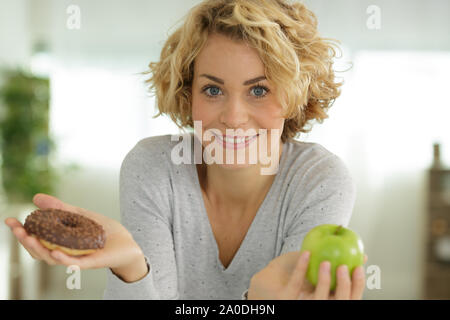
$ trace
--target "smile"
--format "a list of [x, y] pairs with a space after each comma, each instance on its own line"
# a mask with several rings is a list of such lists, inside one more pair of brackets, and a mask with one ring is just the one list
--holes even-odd
[[215, 134], [213, 135], [217, 138], [218, 142], [222, 144], [224, 148], [239, 149], [245, 147], [259, 136], [259, 134], [249, 137], [233, 137], [235, 138], [228, 136], [218, 136]]

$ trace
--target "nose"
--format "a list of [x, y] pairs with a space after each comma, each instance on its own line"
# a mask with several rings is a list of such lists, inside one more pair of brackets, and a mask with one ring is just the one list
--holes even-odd
[[249, 114], [246, 106], [244, 102], [240, 101], [239, 98], [235, 98], [229, 100], [225, 105], [223, 110], [220, 115], [220, 122], [224, 124], [229, 128], [239, 128], [244, 126], [248, 122], [249, 118]]

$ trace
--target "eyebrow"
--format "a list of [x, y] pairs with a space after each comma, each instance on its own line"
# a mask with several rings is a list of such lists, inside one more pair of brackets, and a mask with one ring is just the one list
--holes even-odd
[[[221, 79], [207, 74], [201, 74], [200, 77], [205, 77], [211, 80], [221, 84], [224, 84], [224, 80]], [[265, 76], [259, 76], [259, 77], [245, 81], [243, 84], [244, 85], [249, 85], [257, 82], [263, 80], [267, 79], [266, 78]]]

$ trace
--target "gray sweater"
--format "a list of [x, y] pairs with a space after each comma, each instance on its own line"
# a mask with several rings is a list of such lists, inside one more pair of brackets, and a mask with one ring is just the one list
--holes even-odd
[[[224, 268], [219, 258], [218, 247], [204, 205], [195, 163], [175, 165], [171, 160], [171, 150], [179, 141], [171, 141], [171, 135], [143, 138], [126, 156], [120, 169], [120, 209], [122, 222], [142, 249], [151, 271], [141, 280], [131, 283], [124, 282], [107, 268], [107, 283], [103, 299], [187, 299], [226, 300], [239, 299], [248, 288], [251, 277], [279, 255], [300, 249], [304, 235], [315, 226], [327, 223], [348, 226], [356, 197], [355, 183], [342, 160], [319, 144], [290, 140], [283, 145], [278, 172], [243, 241], [228, 267]], [[184, 134], [193, 141], [193, 134]]]

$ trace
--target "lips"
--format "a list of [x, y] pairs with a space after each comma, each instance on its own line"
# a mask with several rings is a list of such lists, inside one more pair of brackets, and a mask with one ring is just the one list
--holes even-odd
[[229, 143], [240, 144], [247, 142], [255, 137], [257, 137], [259, 134], [251, 136], [231, 136], [225, 135], [219, 136], [215, 135], [221, 142], [225, 142]]

